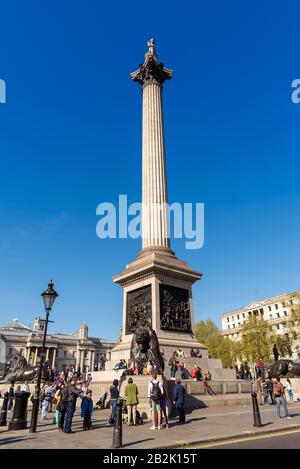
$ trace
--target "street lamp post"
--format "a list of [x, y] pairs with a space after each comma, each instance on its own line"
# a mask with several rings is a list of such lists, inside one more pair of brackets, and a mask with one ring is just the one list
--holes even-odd
[[47, 330], [49, 319], [49, 315], [55, 301], [58, 296], [57, 292], [53, 288], [54, 285], [51, 279], [48, 284], [48, 288], [40, 295], [43, 297], [44, 305], [46, 313], [45, 324], [44, 329], [41, 355], [37, 383], [37, 388], [35, 397], [33, 401], [31, 420], [29, 432], [33, 433], [36, 432], [38, 413], [40, 398], [40, 392], [42, 373], [42, 369], [44, 361], [45, 349]]

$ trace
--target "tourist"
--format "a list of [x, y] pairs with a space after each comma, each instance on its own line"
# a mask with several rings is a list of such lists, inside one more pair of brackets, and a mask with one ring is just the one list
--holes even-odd
[[181, 378], [182, 379], [188, 379], [189, 375], [188, 377], [188, 372], [186, 368], [185, 363], [182, 362], [179, 366], [179, 368], [178, 366], [180, 372]]
[[88, 373], [86, 379], [88, 386], [90, 386], [90, 385], [93, 381], [93, 379], [91, 373]]
[[72, 423], [73, 417], [76, 407], [76, 405], [77, 397], [81, 395], [82, 394], [82, 390], [77, 388], [76, 386], [77, 382], [77, 378], [72, 378], [71, 384], [69, 385], [68, 390], [68, 396], [67, 409], [65, 421], [64, 426], [64, 432], [67, 434], [75, 433], [72, 430]]
[[[163, 422], [163, 417], [165, 420], [165, 428], [169, 428], [169, 424], [167, 412], [167, 394], [166, 389], [163, 383], [162, 384], [163, 390], [163, 394], [161, 398], [161, 404], [162, 420]], [[162, 426], [163, 428], [163, 425], [161, 421]]]
[[50, 410], [50, 405], [54, 396], [55, 390], [55, 385], [53, 386], [54, 385], [51, 386], [49, 382], [47, 382], [44, 387], [41, 398], [41, 420], [47, 419], [47, 415]]
[[60, 410], [59, 403], [61, 399], [62, 389], [64, 388], [64, 384], [62, 383], [57, 386], [57, 389], [54, 396], [53, 403], [56, 405], [54, 418], [52, 422], [58, 426], [58, 429], [60, 429], [60, 424], [61, 414]]
[[258, 401], [260, 404], [264, 404], [263, 397], [262, 388], [262, 384], [263, 380], [261, 376], [258, 375], [256, 381], [255, 380], [256, 385], [256, 389]]
[[[157, 378], [157, 373], [153, 373], [153, 378], [150, 382], [148, 386], [148, 397], [150, 398], [150, 402], [152, 415], [152, 425], [151, 429], [153, 430], [162, 428], [161, 425], [161, 399], [163, 395], [163, 387], [161, 382]], [[157, 425], [156, 423], [157, 420]]]
[[194, 381], [201, 381], [203, 378], [202, 372], [200, 367], [199, 367], [195, 364], [193, 369], [191, 371], [191, 376]]
[[82, 367], [78, 366], [76, 371], [76, 375], [79, 380], [81, 376], [81, 368]]
[[179, 378], [176, 378], [174, 390], [174, 394], [173, 399], [176, 406], [179, 418], [179, 423], [185, 423], [185, 411], [184, 407], [185, 397], [185, 389], [181, 382]]
[[24, 392], [29, 393], [30, 391], [29, 384], [28, 386], [28, 381], [26, 381], [22, 384], [21, 388], [21, 392]]
[[191, 357], [189, 358], [193, 358], [196, 357], [196, 354], [193, 348], [191, 348], [189, 356]]
[[289, 378], [287, 378], [286, 390], [287, 390], [289, 401], [289, 403], [293, 403], [294, 402], [293, 395], [292, 387], [291, 382]]
[[83, 397], [81, 405], [81, 416], [83, 419], [83, 430], [90, 430], [92, 427], [91, 417], [93, 413], [93, 407], [92, 392], [90, 389], [84, 397]]
[[111, 414], [109, 418], [109, 420], [107, 424], [109, 426], [114, 425], [116, 417], [117, 404], [119, 396], [118, 381], [116, 378], [113, 382], [112, 386], [110, 388], [110, 402]]
[[274, 361], [278, 361], [280, 355], [279, 354], [276, 344], [275, 345], [274, 343], [273, 350]]
[[13, 407], [14, 397], [15, 396], [14, 383], [11, 383], [8, 392], [8, 410], [10, 413]]
[[177, 362], [174, 354], [173, 356], [169, 361], [170, 370], [170, 374], [171, 380], [175, 380], [176, 374], [176, 373], [178, 369]]
[[99, 409], [103, 409], [105, 408], [105, 404], [107, 397], [107, 393], [105, 390], [104, 392], [101, 396], [98, 402], [96, 402], [95, 407], [97, 407]]
[[56, 412], [58, 412], [57, 418], [56, 421], [58, 426], [58, 430], [62, 432], [64, 428], [65, 418], [67, 412], [68, 400], [69, 399], [68, 386], [65, 382], [61, 386], [60, 398], [56, 407]]
[[36, 385], [35, 384], [34, 389], [30, 397], [30, 402], [33, 404], [36, 399], [38, 399], [38, 386]]
[[154, 371], [154, 366], [152, 361], [150, 359], [147, 365], [147, 374], [149, 375], [153, 375]]
[[268, 396], [269, 397], [271, 402], [268, 403], [271, 403], [273, 405], [275, 405], [275, 402], [273, 392], [273, 381], [269, 373], [267, 373], [266, 380], [266, 385]]
[[244, 366], [245, 374], [245, 378], [248, 379], [252, 379], [251, 374], [250, 368], [247, 362], [245, 362]]
[[103, 371], [105, 367], [105, 363], [104, 359], [103, 354], [100, 354], [100, 355], [98, 363], [98, 371]]
[[280, 408], [282, 404], [284, 411], [285, 414], [284, 417], [291, 418], [288, 412], [287, 406], [284, 394], [284, 388], [281, 382], [279, 377], [275, 380], [274, 387], [274, 393], [277, 406], [276, 410], [278, 419], [279, 418], [281, 418], [280, 413]]
[[204, 378], [206, 381], [210, 381], [211, 379], [211, 373], [208, 371], [210, 370], [206, 370], [204, 374]]
[[69, 369], [68, 371], [67, 380], [69, 384], [71, 383], [73, 378], [74, 374], [72, 370], [73, 369]]
[[261, 386], [262, 392], [263, 402], [265, 406], [269, 406], [268, 397], [267, 383], [266, 380], [263, 380]]
[[138, 390], [137, 386], [133, 382], [132, 376], [128, 378], [128, 383], [125, 388], [125, 393], [126, 403], [128, 414], [128, 425], [130, 426], [132, 421], [134, 426], [136, 425], [136, 412], [138, 401]]
[[80, 388], [82, 391], [82, 396], [86, 396], [86, 395], [88, 391], [89, 390], [87, 381], [85, 381], [81, 384]]
[[256, 364], [258, 371], [259, 377], [260, 375], [262, 379], [265, 379], [265, 365], [263, 360], [261, 356], [257, 361]]
[[17, 387], [15, 391], [15, 398], [16, 396], [21, 394], [21, 385], [17, 385]]

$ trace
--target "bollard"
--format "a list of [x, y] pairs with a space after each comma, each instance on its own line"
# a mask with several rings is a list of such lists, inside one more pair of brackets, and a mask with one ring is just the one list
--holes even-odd
[[256, 392], [252, 392], [251, 394], [252, 398], [253, 412], [254, 423], [253, 426], [260, 427], [262, 426], [260, 414], [258, 404], [257, 398], [257, 394]]
[[116, 417], [115, 423], [113, 431], [113, 448], [118, 448], [122, 446], [122, 408], [123, 404], [122, 400], [119, 400], [117, 404], [117, 408]]
[[6, 426], [7, 424], [7, 410], [8, 406], [9, 394], [7, 391], [4, 395], [4, 398], [1, 412], [0, 419], [0, 426]]
[[15, 394], [15, 399], [14, 397], [15, 402], [14, 406], [12, 419], [9, 423], [8, 430], [17, 430], [26, 429], [27, 427], [27, 408], [28, 398], [30, 394], [31, 393], [23, 392], [18, 393], [20, 394]]

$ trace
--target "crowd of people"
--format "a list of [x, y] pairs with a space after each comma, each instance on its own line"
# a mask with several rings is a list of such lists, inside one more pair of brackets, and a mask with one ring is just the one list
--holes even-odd
[[[114, 370], [123, 370], [122, 379], [128, 379], [123, 393], [124, 405], [123, 412], [127, 414], [123, 421], [130, 425], [139, 425], [143, 421], [138, 411], [139, 397], [138, 387], [134, 382], [134, 375], [148, 375], [150, 379], [148, 386], [149, 407], [151, 411], [152, 429], [160, 429], [169, 427], [168, 413], [167, 409], [171, 402], [176, 407], [180, 425], [185, 422], [185, 388], [180, 381], [189, 379], [202, 382], [206, 393], [212, 396], [215, 395], [209, 384], [211, 380], [211, 373], [207, 370], [203, 373], [201, 369], [196, 363], [192, 369], [188, 371], [184, 362], [179, 359], [186, 355], [178, 348], [172, 355], [168, 362], [171, 380], [175, 381], [172, 396], [168, 395], [163, 379], [159, 380], [158, 371], [150, 359], [146, 366], [140, 367], [128, 360], [122, 359], [115, 365]], [[73, 433], [72, 426], [73, 418], [78, 398], [80, 402], [80, 412], [83, 430], [92, 430], [92, 416], [95, 408], [104, 409], [108, 400], [111, 412], [106, 426], [114, 426], [116, 419], [117, 405], [120, 397], [119, 390], [120, 383], [116, 378], [110, 387], [105, 390], [95, 405], [90, 387], [93, 380], [88, 368], [83, 374], [78, 366], [77, 370], [73, 367], [67, 368], [57, 374], [55, 369], [51, 369], [46, 362], [47, 378], [42, 387], [40, 394], [40, 421], [47, 419], [49, 413], [53, 413], [52, 421], [60, 431], [68, 434]], [[276, 405], [277, 416], [280, 417], [281, 406], [285, 417], [290, 417], [286, 403], [292, 404], [294, 400], [292, 386], [289, 378], [284, 386], [279, 378], [273, 380], [264, 362], [263, 357], [259, 357], [252, 368], [245, 362], [236, 368], [237, 379], [251, 379], [256, 385], [259, 402], [264, 406]], [[12, 411], [14, 400], [20, 393], [30, 393], [29, 385], [27, 381], [17, 385], [12, 382], [8, 390], [8, 412]], [[32, 403], [37, 397], [38, 389], [36, 385], [30, 397]], [[193, 348], [189, 356], [193, 356]]]

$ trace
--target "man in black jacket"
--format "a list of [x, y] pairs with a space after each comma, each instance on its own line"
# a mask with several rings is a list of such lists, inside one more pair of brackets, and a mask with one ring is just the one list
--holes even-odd
[[77, 389], [76, 387], [77, 379], [73, 378], [68, 388], [68, 397], [67, 410], [65, 422], [64, 427], [64, 432], [68, 434], [74, 433], [72, 430], [72, 423], [73, 415], [75, 411], [77, 398], [83, 391], [81, 389]]

